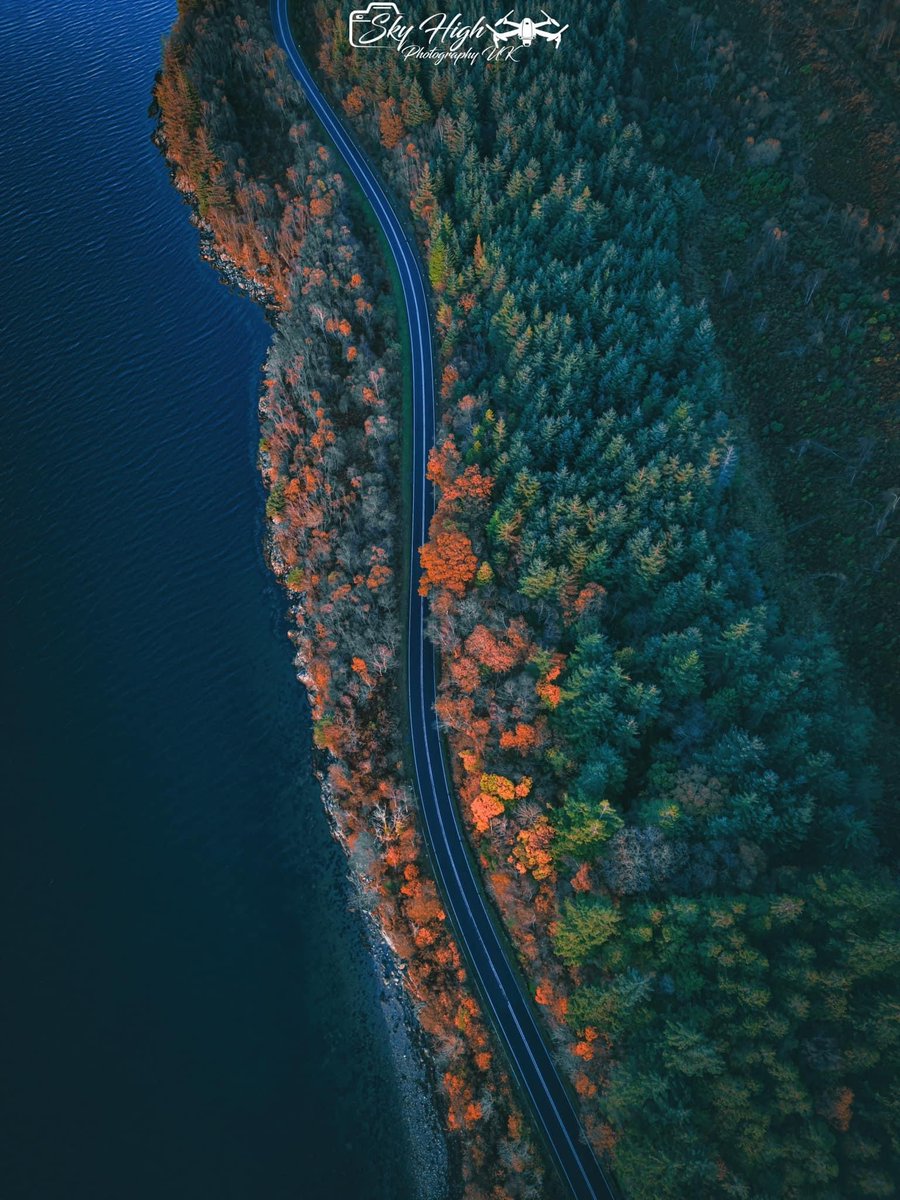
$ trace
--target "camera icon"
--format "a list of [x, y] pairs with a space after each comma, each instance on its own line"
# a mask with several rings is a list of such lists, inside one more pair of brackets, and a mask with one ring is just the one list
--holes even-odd
[[349, 39], [351, 46], [358, 48], [387, 47], [389, 43], [387, 36], [391, 28], [401, 16], [398, 6], [390, 0], [372, 0], [366, 8], [352, 11], [349, 17]]

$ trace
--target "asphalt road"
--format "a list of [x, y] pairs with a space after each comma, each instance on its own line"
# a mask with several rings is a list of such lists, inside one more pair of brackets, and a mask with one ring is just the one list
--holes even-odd
[[288, 64], [375, 211], [394, 256], [402, 285], [412, 351], [413, 430], [411, 536], [408, 629], [408, 707], [415, 776], [425, 834], [448, 914], [508, 1060], [562, 1176], [576, 1200], [614, 1200], [614, 1192], [589, 1144], [540, 1030], [531, 1003], [523, 993], [492, 922], [477, 881], [451, 787], [434, 714], [437, 675], [435, 653], [425, 634], [427, 603], [418, 593], [418, 548], [425, 543], [433, 508], [433, 489], [426, 475], [428, 452], [434, 442], [436, 403], [428, 300], [419, 259], [377, 175], [335, 115], [300, 56], [288, 24], [288, 0], [271, 0], [273, 22], [278, 42], [286, 52]]

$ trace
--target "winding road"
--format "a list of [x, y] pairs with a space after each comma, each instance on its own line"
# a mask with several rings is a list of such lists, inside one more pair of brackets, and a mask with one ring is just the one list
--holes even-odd
[[616, 1200], [614, 1191], [585, 1137], [577, 1115], [539, 1027], [530, 1001], [524, 994], [488, 910], [466, 847], [466, 836], [457, 810], [434, 715], [437, 676], [435, 652], [425, 634], [427, 603], [418, 593], [418, 547], [424, 544], [433, 510], [433, 489], [426, 475], [428, 452], [434, 443], [436, 403], [428, 300], [419, 258], [379, 179], [329, 105], [297, 50], [289, 25], [288, 0], [271, 0], [273, 26], [290, 68], [374, 210], [390, 246], [401, 281], [411, 342], [413, 426], [411, 532], [408, 631], [408, 710], [415, 776], [424, 830], [449, 917], [496, 1032], [504, 1046], [511, 1067], [564, 1181], [576, 1200]]

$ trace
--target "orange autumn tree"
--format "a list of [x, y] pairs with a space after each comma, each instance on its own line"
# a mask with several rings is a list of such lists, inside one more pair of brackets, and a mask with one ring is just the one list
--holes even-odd
[[519, 832], [509, 860], [520, 874], [530, 873], [537, 882], [555, 878], [551, 848], [553, 842], [554, 830], [545, 815], [539, 815], [531, 826]]
[[379, 127], [382, 143], [386, 149], [392, 149], [398, 145], [403, 138], [405, 130], [402, 118], [393, 99], [387, 99], [381, 103], [379, 110]]
[[532, 780], [526, 776], [517, 784], [505, 776], [491, 773], [481, 773], [479, 785], [480, 789], [471, 802], [470, 809], [477, 830], [482, 833], [487, 831], [493, 818], [502, 814], [505, 805], [528, 796], [532, 786]]
[[460, 473], [459, 467], [460, 457], [452, 435], [443, 442], [440, 449], [431, 449], [427, 471], [429, 479], [438, 489], [440, 496], [429, 533], [429, 542], [419, 550], [424, 573], [420, 589], [421, 595], [427, 595], [431, 587], [443, 587], [456, 596], [463, 596], [467, 584], [475, 577], [479, 566], [469, 536], [457, 526], [457, 519], [464, 518], [463, 507], [487, 500], [490, 496], [494, 481], [475, 466], [470, 466]]
[[477, 624], [465, 642], [467, 653], [482, 666], [493, 672], [500, 673], [508, 672], [525, 657], [529, 646], [525, 625], [519, 618], [511, 623], [504, 638], [481, 624]]
[[500, 739], [500, 745], [502, 749], [516, 749], [523, 755], [534, 748], [537, 742], [537, 732], [533, 725], [518, 721], [514, 731], [507, 730], [502, 733]]
[[500, 799], [486, 792], [482, 792], [471, 802], [471, 811], [476, 828], [481, 834], [488, 831], [492, 819], [502, 814], [504, 810], [504, 805]]
[[447, 530], [439, 533], [419, 550], [423, 574], [419, 589], [420, 595], [427, 596], [432, 587], [444, 587], [460, 597], [465, 591], [465, 587], [474, 577], [478, 565], [469, 536], [454, 530]]
[[460, 500], [480, 501], [489, 499], [495, 482], [491, 476], [483, 474], [478, 466], [472, 464], [459, 472], [460, 455], [454, 438], [451, 434], [444, 441], [440, 449], [432, 448], [430, 452], [427, 471], [428, 477], [441, 491], [439, 510], [444, 513], [449, 505]]

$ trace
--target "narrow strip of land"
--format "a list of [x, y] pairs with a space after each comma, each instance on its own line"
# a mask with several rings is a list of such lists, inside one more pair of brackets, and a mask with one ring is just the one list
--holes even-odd
[[411, 746], [423, 828], [452, 925], [514, 1073], [564, 1180], [576, 1200], [614, 1200], [613, 1189], [586, 1138], [574, 1107], [548, 1049], [529, 1000], [525, 996], [492, 921], [466, 847], [466, 837], [457, 810], [434, 715], [437, 675], [435, 651], [426, 638], [427, 601], [418, 595], [416, 549], [426, 541], [433, 508], [433, 491], [426, 472], [429, 450], [434, 445], [436, 404], [429, 307], [419, 258], [381, 182], [328, 103], [299, 54], [289, 25], [288, 0], [271, 0], [276, 38], [287, 55], [288, 65], [367, 198], [386, 237], [400, 277], [411, 346], [413, 420], [407, 693]]

